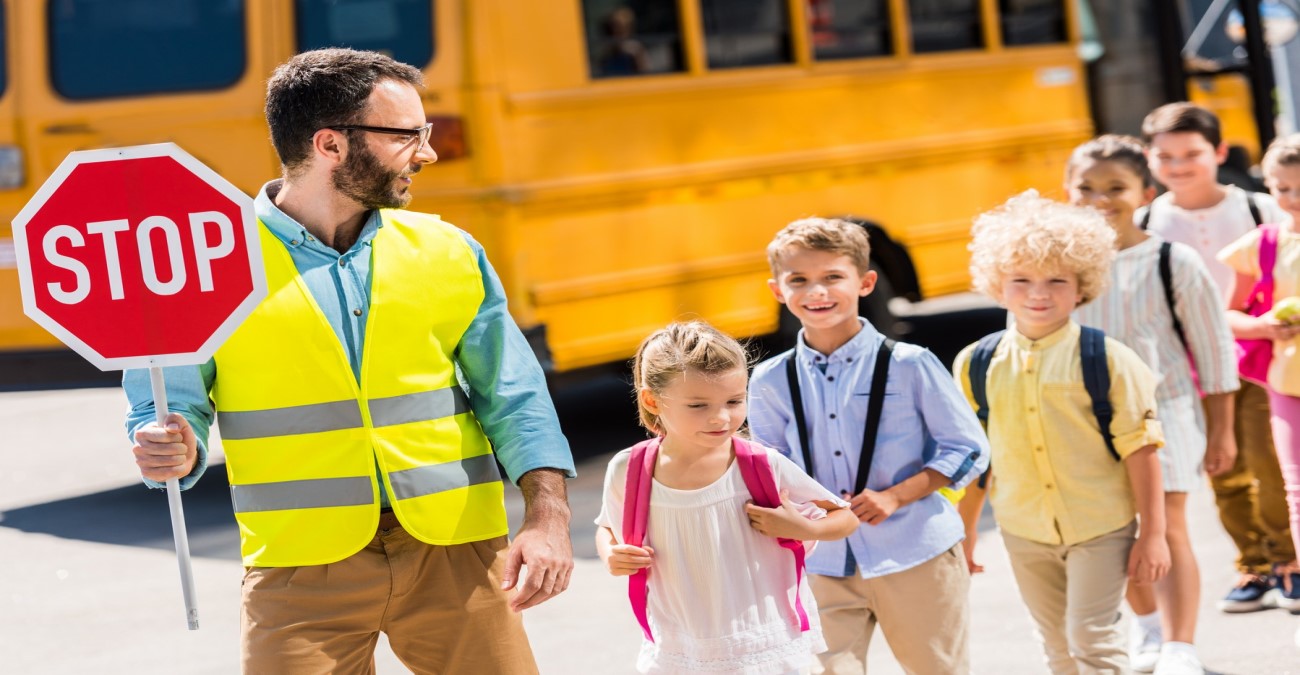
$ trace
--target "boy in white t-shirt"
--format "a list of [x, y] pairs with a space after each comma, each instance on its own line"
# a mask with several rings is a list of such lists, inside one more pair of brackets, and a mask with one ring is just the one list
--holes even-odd
[[[1290, 222], [1290, 218], [1270, 196], [1219, 183], [1217, 171], [1228, 154], [1215, 114], [1191, 103], [1172, 103], [1155, 109], [1143, 120], [1142, 133], [1150, 148], [1147, 161], [1155, 178], [1169, 190], [1150, 205], [1145, 227], [1166, 240], [1188, 244], [1202, 257], [1225, 302], [1234, 271], [1215, 257], [1218, 251], [1264, 222]], [[1218, 605], [1225, 612], [1253, 611], [1264, 607], [1272, 586], [1271, 565], [1293, 559], [1281, 476], [1268, 425], [1269, 415], [1267, 393], [1257, 386], [1243, 381], [1234, 401], [1234, 434], [1239, 454], [1228, 471], [1211, 476], [1222, 523], [1238, 547], [1239, 581]], [[1190, 626], [1179, 626], [1180, 618], [1166, 611], [1163, 630], [1154, 604], [1129, 599], [1138, 618], [1137, 642], [1159, 642], [1160, 633], [1175, 641], [1195, 625], [1193, 607]], [[1199, 584], [1198, 578], [1185, 581]]]

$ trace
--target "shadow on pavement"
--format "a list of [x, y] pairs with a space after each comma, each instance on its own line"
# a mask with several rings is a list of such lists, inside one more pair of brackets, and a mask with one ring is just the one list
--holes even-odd
[[[21, 531], [100, 543], [174, 550], [166, 491], [146, 489], [142, 483], [101, 492], [14, 509], [0, 513], [0, 526]], [[210, 467], [193, 488], [184, 492], [182, 499], [191, 554], [195, 556], [235, 560], [239, 559], [238, 531], [235, 524], [224, 465], [218, 464]]]

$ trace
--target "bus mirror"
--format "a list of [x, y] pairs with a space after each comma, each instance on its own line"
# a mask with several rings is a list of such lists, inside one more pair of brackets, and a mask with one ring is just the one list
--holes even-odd
[[19, 147], [11, 145], [0, 145], [0, 189], [10, 189], [17, 188], [23, 185], [24, 181], [23, 162], [22, 151]]

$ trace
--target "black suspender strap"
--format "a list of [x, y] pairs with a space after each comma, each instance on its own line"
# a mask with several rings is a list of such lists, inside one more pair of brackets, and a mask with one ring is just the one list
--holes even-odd
[[1191, 350], [1184, 332], [1184, 328], [1176, 310], [1176, 301], [1171, 268], [1171, 254], [1172, 244], [1167, 241], [1161, 243], [1159, 251], [1159, 273], [1166, 303], [1171, 314], [1174, 330], [1185, 352]]
[[859, 459], [859, 465], [853, 495], [859, 494], [865, 489], [868, 479], [882, 415], [889, 367], [894, 342], [886, 338], [879, 347], [874, 367], [862, 448]]
[[[866, 488], [883, 411], [884, 397], [892, 351], [896, 343], [892, 340], [885, 339], [878, 350], [874, 366], [862, 447], [855, 484], [854, 495]], [[804, 413], [800, 386], [798, 381], [797, 352], [792, 351], [786, 362], [786, 370], [795, 420], [806, 471], [810, 476], [815, 475], [806, 419]]]
[[792, 350], [786, 364], [786, 371], [795, 421], [799, 437], [799, 441], [804, 461], [804, 467], [809, 476], [814, 476], [811, 451], [808, 436], [808, 431], [798, 378], [797, 363], [797, 348]]

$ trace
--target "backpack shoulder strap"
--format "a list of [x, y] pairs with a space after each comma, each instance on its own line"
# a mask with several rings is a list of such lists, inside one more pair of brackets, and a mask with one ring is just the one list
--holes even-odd
[[790, 350], [785, 366], [793, 413], [799, 438], [800, 448], [804, 463], [804, 469], [810, 476], [814, 475], [811, 450], [808, 437], [808, 432], [798, 375], [797, 348]]
[[[763, 447], [751, 443], [740, 437], [733, 436], [733, 445], [737, 463], [746, 486], [755, 505], [773, 509], [781, 504], [781, 498], [775, 479], [775, 472]], [[792, 553], [796, 574], [796, 589], [793, 606], [793, 622], [804, 632], [810, 630], [810, 623], [797, 588], [801, 585], [806, 563], [806, 552], [802, 541], [785, 538], [777, 538], [778, 544]]]
[[1159, 247], [1159, 274], [1165, 300], [1171, 315], [1175, 332], [1185, 352], [1190, 350], [1188, 342], [1185, 335], [1183, 326], [1176, 310], [1176, 299], [1173, 281], [1171, 259], [1172, 243], [1164, 240]]
[[1263, 224], [1263, 220], [1256, 196], [1256, 193], [1252, 191], [1246, 191], [1247, 205], [1253, 220], [1256, 226], [1259, 226]]
[[1151, 217], [1151, 211], [1152, 205], [1148, 204], [1143, 212], [1142, 217], [1138, 225], [1139, 229], [1145, 231], [1148, 229]]
[[[633, 447], [629, 460], [625, 485], [623, 512], [623, 542], [633, 546], [642, 546], [645, 540], [652, 482], [660, 439], [654, 438], [642, 442]], [[633, 610], [647, 640], [653, 643], [654, 639], [649, 628], [647, 606], [648, 582], [649, 570], [644, 568], [629, 576], [628, 594]]]
[[1110, 428], [1114, 413], [1113, 407], [1109, 398], [1110, 380], [1106, 351], [1104, 333], [1096, 328], [1081, 326], [1080, 343], [1082, 372], [1085, 388], [1091, 400], [1093, 412], [1108, 450], [1117, 461], [1121, 459], [1114, 445], [1114, 438]]
[[883, 406], [890, 363], [895, 342], [887, 337], [879, 347], [874, 367], [867, 411], [862, 448], [859, 458], [859, 464], [855, 482], [854, 494], [861, 493], [868, 481], [883, 410]]
[[985, 336], [978, 341], [972, 353], [968, 367], [968, 376], [972, 395], [976, 403], [976, 414], [983, 425], [987, 428], [989, 413], [989, 405], [987, 395], [987, 373], [997, 347], [1005, 333], [1005, 329]]

